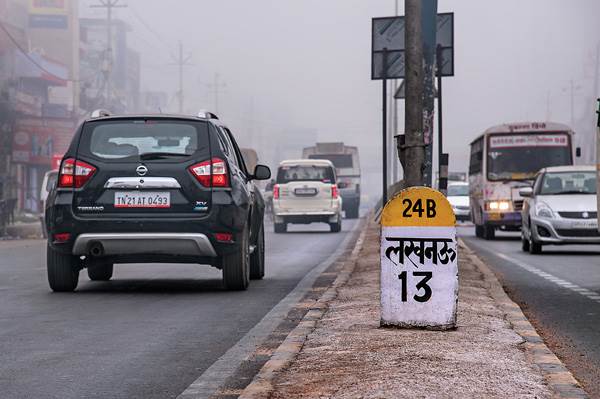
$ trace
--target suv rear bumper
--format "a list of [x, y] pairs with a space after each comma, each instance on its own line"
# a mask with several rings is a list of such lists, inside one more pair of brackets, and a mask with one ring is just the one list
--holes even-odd
[[79, 235], [75, 240], [72, 251], [75, 256], [87, 255], [94, 251], [98, 251], [97, 256], [111, 256], [145, 254], [153, 254], [187, 256], [217, 257], [216, 252], [208, 237], [204, 234], [196, 233], [85, 233]]

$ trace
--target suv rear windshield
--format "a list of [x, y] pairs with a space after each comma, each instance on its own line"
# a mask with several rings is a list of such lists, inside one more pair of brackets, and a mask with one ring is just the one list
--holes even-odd
[[353, 158], [351, 154], [311, 154], [308, 159], [323, 159], [328, 160], [332, 162], [336, 168], [353, 168]]
[[106, 159], [120, 159], [131, 158], [135, 160], [154, 157], [158, 159], [163, 158], [181, 158], [189, 156], [200, 150], [208, 149], [208, 135], [206, 123], [200, 122], [152, 119], [131, 119], [133, 120], [103, 121], [86, 123], [84, 135], [85, 139], [82, 143], [84, 149], [95, 157]]
[[320, 181], [326, 183], [335, 183], [333, 168], [327, 166], [305, 165], [284, 165], [279, 168], [277, 178], [277, 183], [284, 184], [293, 181]]

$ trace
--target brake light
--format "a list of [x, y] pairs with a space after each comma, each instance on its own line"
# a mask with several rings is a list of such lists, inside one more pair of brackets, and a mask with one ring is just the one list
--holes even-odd
[[62, 162], [58, 180], [58, 187], [67, 188], [81, 188], [92, 176], [97, 169], [93, 166], [80, 160], [76, 160], [72, 158], [68, 158]]
[[332, 185], [331, 190], [332, 195], [332, 199], [337, 199], [338, 197], [338, 187], [336, 185]]
[[[197, 179], [199, 183], [205, 187], [229, 187], [229, 183], [226, 162], [218, 158], [214, 158], [191, 166], [189, 169], [193, 176]], [[212, 175], [212, 181], [210, 180]]]
[[273, 188], [273, 199], [279, 199], [280, 195], [280, 189], [279, 185], [274, 185]]

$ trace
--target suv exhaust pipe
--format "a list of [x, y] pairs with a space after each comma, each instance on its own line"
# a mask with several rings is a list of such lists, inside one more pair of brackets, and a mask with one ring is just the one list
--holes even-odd
[[99, 257], [103, 255], [104, 254], [104, 250], [103, 246], [100, 242], [96, 242], [91, 244], [89, 252], [91, 256], [95, 257]]

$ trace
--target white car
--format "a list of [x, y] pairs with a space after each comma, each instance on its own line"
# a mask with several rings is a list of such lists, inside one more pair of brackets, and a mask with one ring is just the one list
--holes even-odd
[[278, 169], [276, 183], [273, 187], [273, 209], [274, 231], [278, 233], [287, 232], [287, 224], [307, 224], [315, 222], [320, 222], [329, 224], [331, 232], [340, 232], [342, 225], [342, 199], [339, 193], [334, 165], [328, 160], [305, 159], [301, 160], [288, 160], [281, 162]]
[[543, 245], [552, 244], [600, 244], [600, 233], [598, 229], [596, 167], [592, 166], [562, 166], [545, 168], [538, 172], [533, 187], [522, 188], [519, 192], [521, 196], [526, 198], [522, 212], [522, 249], [533, 254], [540, 253]]
[[470, 219], [469, 185], [465, 182], [452, 182], [448, 184], [447, 193], [447, 198], [451, 205], [457, 220], [458, 221], [469, 221]]
[[40, 193], [40, 203], [41, 211], [40, 218], [42, 234], [44, 238], [47, 238], [47, 234], [45, 220], [45, 214], [46, 202], [50, 192], [55, 186], [57, 182], [58, 174], [58, 170], [51, 170], [46, 172], [43, 179], [41, 188]]

